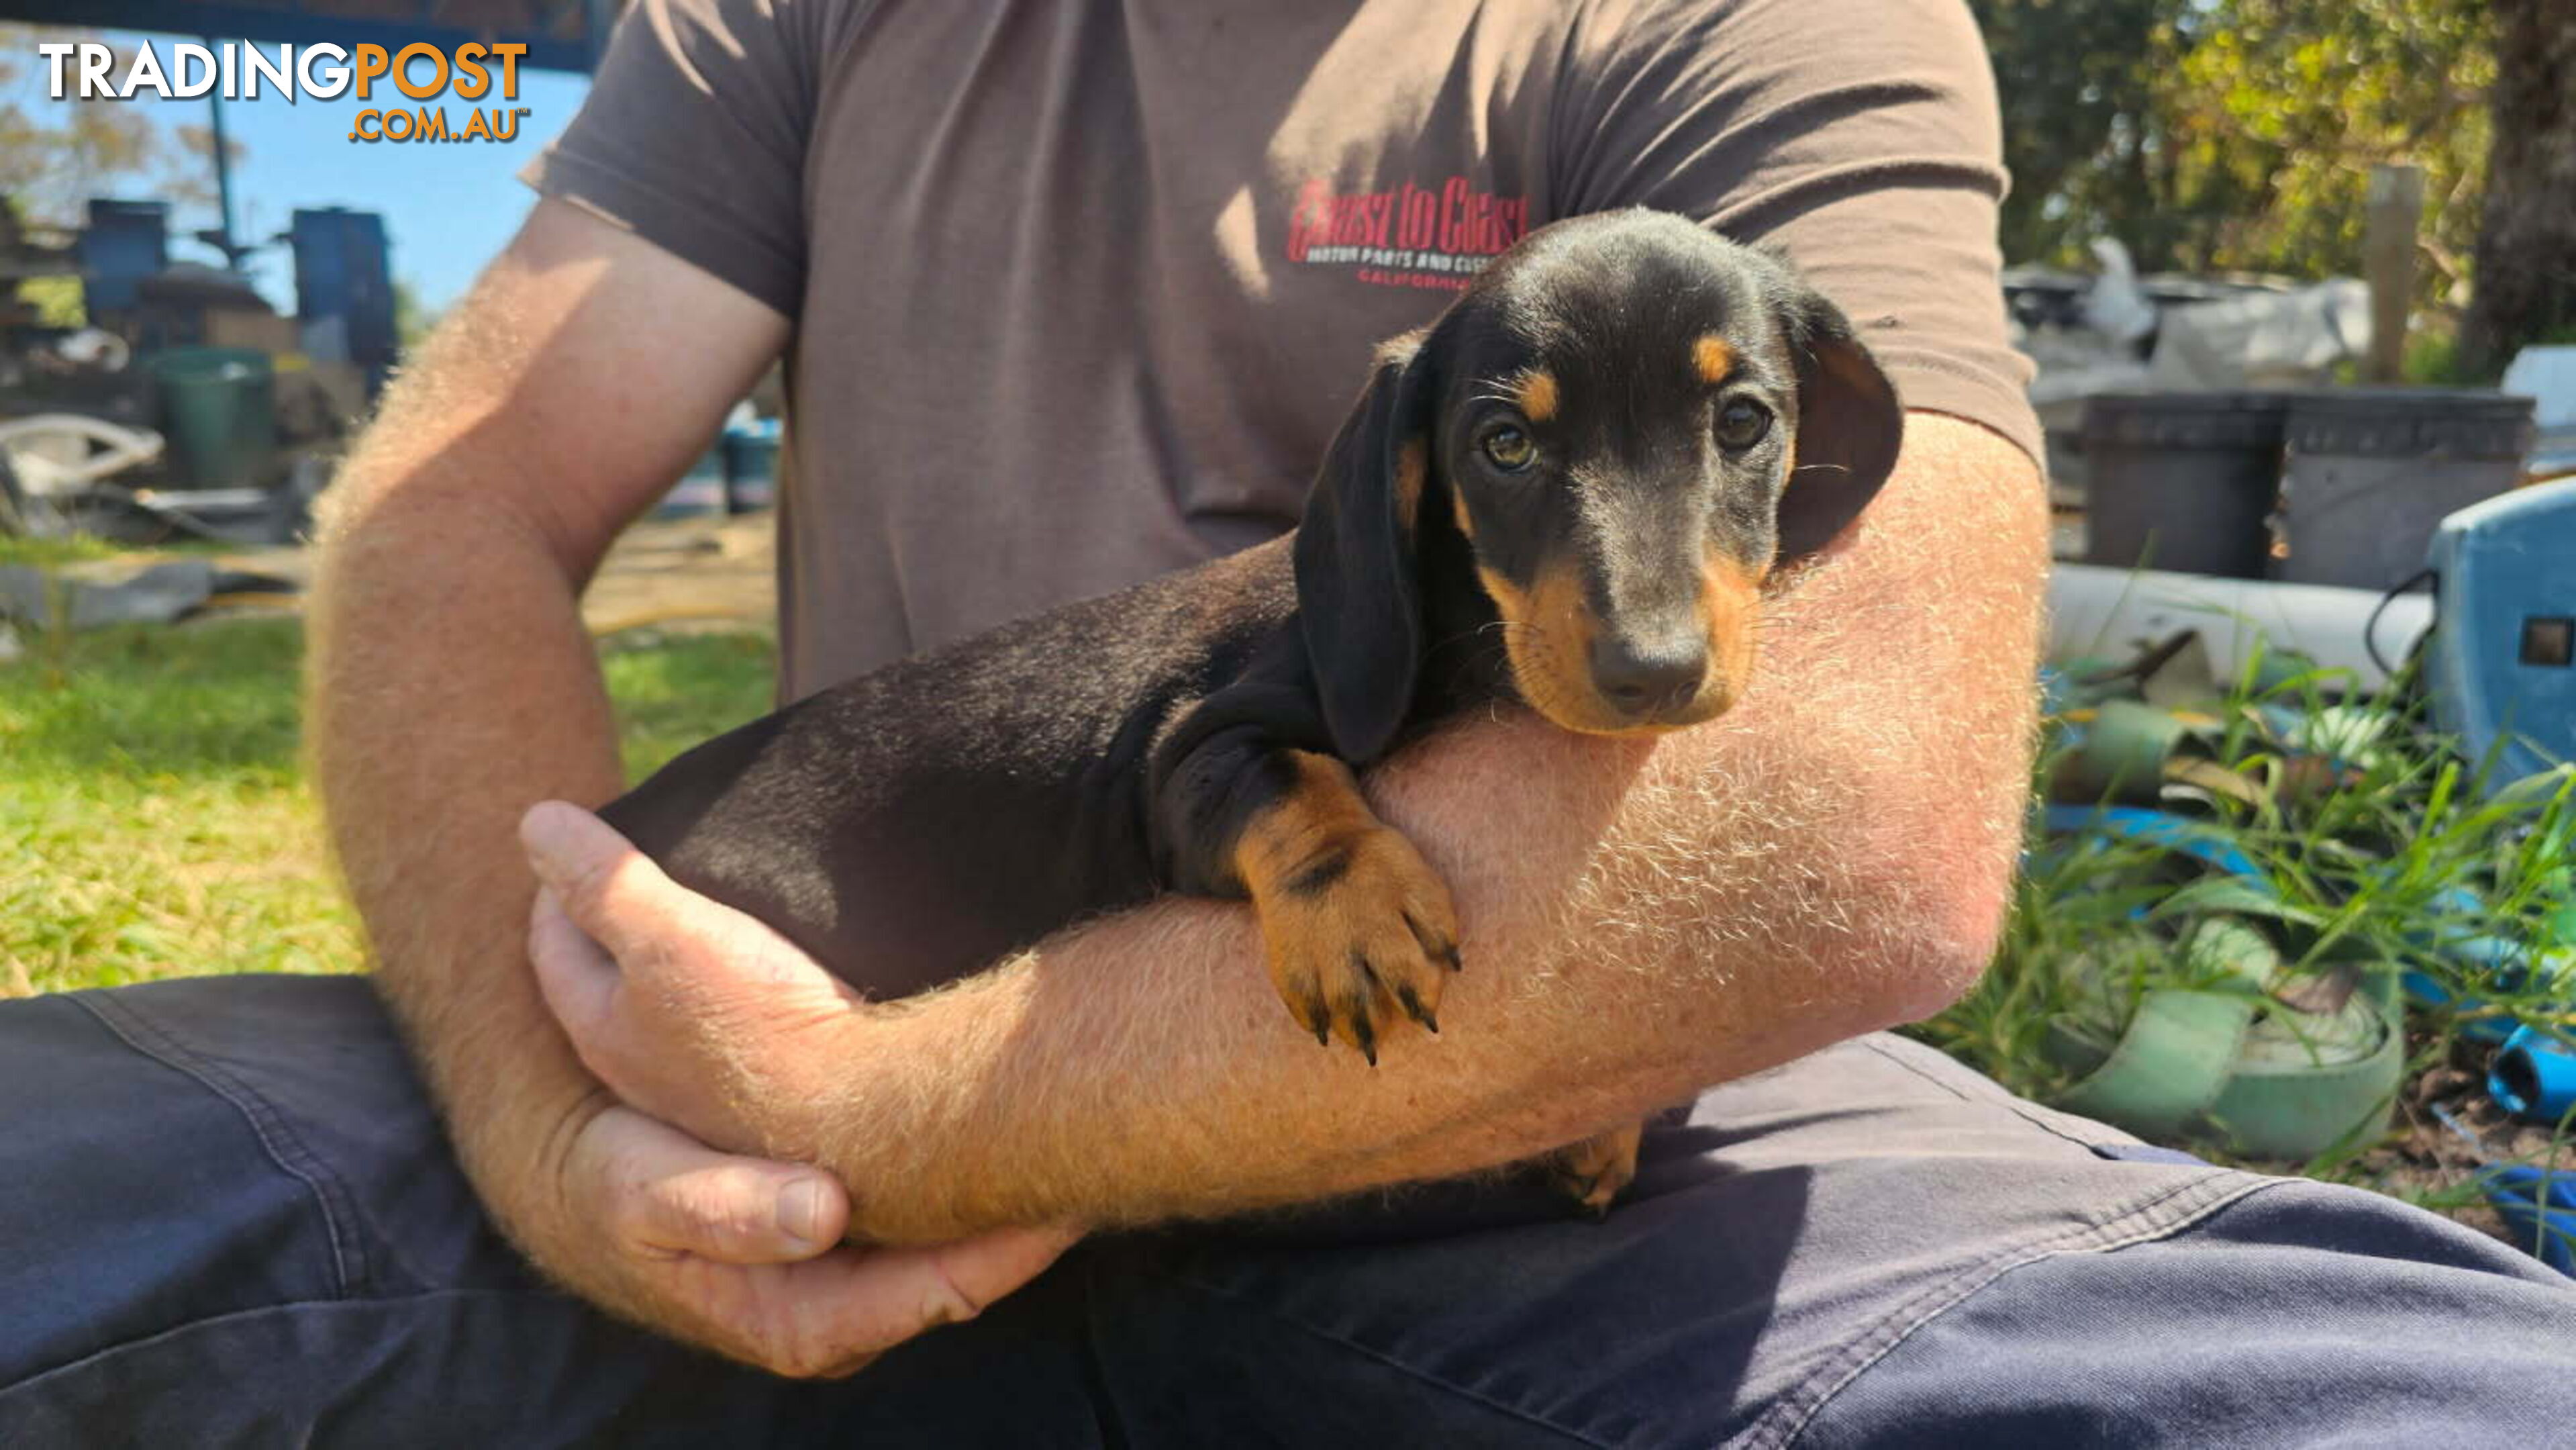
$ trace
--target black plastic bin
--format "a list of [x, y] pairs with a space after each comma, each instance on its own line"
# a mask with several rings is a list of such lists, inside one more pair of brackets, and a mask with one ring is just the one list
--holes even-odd
[[2514, 486], [2534, 437], [2533, 400], [2488, 389], [2364, 388], [2304, 393], [2292, 399], [2286, 426], [2287, 462], [2282, 488], [2282, 525], [2287, 551], [2272, 575], [2284, 581], [2390, 589], [2422, 571], [2430, 538], [2442, 517]]
[[2268, 521], [2279, 484], [2288, 398], [2284, 394], [2255, 392], [2124, 392], [2099, 394], [2087, 399], [2081, 442], [2087, 461], [2087, 563], [2124, 568], [2142, 567], [2232, 578], [2264, 578], [2270, 545]]

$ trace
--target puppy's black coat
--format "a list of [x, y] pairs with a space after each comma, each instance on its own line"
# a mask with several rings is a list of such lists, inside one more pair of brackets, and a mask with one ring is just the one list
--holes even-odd
[[1567, 728], [1617, 733], [1669, 729], [1715, 715], [1744, 687], [1760, 585], [1776, 561], [1818, 550], [1863, 508], [1892, 467], [1902, 425], [1896, 397], [1843, 316], [1772, 255], [1727, 243], [1687, 221], [1640, 210], [1543, 227], [1498, 260], [1431, 328], [1389, 346], [1330, 451], [1297, 533], [1202, 567], [1022, 621], [841, 685], [689, 751], [604, 814], [683, 883], [761, 918], [875, 999], [908, 995], [970, 973], [1072, 921], [1172, 891], [1254, 899], [1278, 990], [1303, 1027], [1370, 1053], [1399, 1012], [1428, 1025], [1457, 941], [1444, 887], [1360, 799], [1349, 772], [1466, 705], [1517, 697]]

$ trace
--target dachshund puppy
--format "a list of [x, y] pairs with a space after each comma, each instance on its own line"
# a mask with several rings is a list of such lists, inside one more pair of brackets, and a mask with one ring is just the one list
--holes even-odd
[[[1903, 425], [1895, 393], [1842, 314], [1773, 255], [1729, 243], [1683, 218], [1635, 210], [1541, 227], [1493, 263], [1432, 326], [1389, 344], [1328, 454], [1295, 534], [1198, 568], [1034, 617], [847, 682], [691, 750], [603, 813], [679, 882], [760, 918], [874, 999], [899, 997], [968, 975], [1070, 923], [1172, 891], [1249, 900], [1260, 918], [1271, 981], [1296, 1024], [1326, 1044], [1336, 1035], [1371, 1061], [1400, 1016], [1435, 1031], [1444, 977], [1461, 964], [1447, 887], [1364, 800], [1352, 773], [1463, 708], [1516, 699], [1563, 728], [1596, 734], [1660, 733], [1715, 718], [1742, 694], [1753, 667], [1762, 586], [1781, 563], [1818, 550], [1861, 511], [1891, 470]], [[1601, 1211], [1633, 1172], [1634, 1127], [1560, 1154], [1556, 1171], [1576, 1198]]]

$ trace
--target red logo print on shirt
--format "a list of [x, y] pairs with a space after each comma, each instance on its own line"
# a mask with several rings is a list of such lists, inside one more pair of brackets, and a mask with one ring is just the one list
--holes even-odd
[[1291, 263], [1355, 267], [1358, 280], [1378, 285], [1463, 290], [1492, 257], [1516, 242], [1528, 229], [1528, 198], [1503, 196], [1477, 188], [1467, 176], [1455, 176], [1429, 188], [1409, 182], [1388, 191], [1337, 194], [1328, 180], [1310, 179], [1301, 187], [1289, 216], [1284, 252]]

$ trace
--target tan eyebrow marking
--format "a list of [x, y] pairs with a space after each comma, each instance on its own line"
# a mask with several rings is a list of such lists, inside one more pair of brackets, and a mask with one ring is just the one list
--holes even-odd
[[1557, 381], [1551, 372], [1542, 368], [1530, 368], [1521, 372], [1514, 381], [1513, 390], [1523, 414], [1533, 422], [1546, 422], [1556, 414], [1560, 401]]
[[1692, 359], [1699, 376], [1706, 382], [1713, 385], [1723, 382], [1733, 369], [1736, 361], [1735, 350], [1722, 338], [1714, 333], [1701, 335], [1692, 346]]

